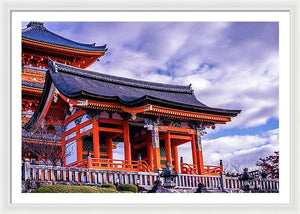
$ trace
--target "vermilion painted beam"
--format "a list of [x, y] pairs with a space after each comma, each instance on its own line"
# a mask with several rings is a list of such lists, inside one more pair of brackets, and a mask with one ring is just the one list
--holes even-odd
[[170, 138], [174, 139], [187, 140], [191, 140], [192, 139], [191, 136], [181, 135], [172, 135], [171, 133]]
[[115, 128], [100, 127], [98, 127], [99, 132], [100, 131], [112, 133], [120, 133], [120, 134], [124, 133], [124, 130]]
[[112, 134], [113, 133], [110, 134], [112, 139], [113, 139], [122, 135], [121, 133], [116, 133]]
[[[92, 124], [92, 122], [88, 120], [89, 121], [86, 121], [78, 125], [80, 129], [88, 125]], [[70, 129], [65, 132], [64, 132], [66, 136], [76, 131], [76, 126]], [[81, 133], [81, 136], [83, 134], [84, 136], [84, 133]], [[89, 131], [88, 129], [85, 133]]]
[[194, 129], [186, 128], [179, 127], [167, 126], [159, 126], [159, 131], [162, 132], [180, 132], [186, 134], [193, 135], [197, 134], [196, 133]]
[[146, 146], [147, 142], [148, 141], [145, 141], [138, 144], [134, 145], [133, 144], [133, 149], [136, 150], [137, 150], [145, 146]]
[[133, 138], [131, 143], [134, 144], [136, 142], [143, 140], [147, 138], [147, 133], [146, 133], [142, 135], [134, 138], [134, 140]]
[[177, 145], [175, 146], [179, 146], [188, 142], [190, 142], [190, 140], [177, 140], [175, 144]]
[[75, 136], [67, 140], [65, 140], [66, 145], [67, 144], [77, 139], [77, 138], [76, 134]]
[[114, 119], [100, 118], [99, 121], [101, 123], [115, 124], [119, 125], [123, 125], [124, 123], [124, 121], [122, 120]]
[[80, 116], [81, 116], [85, 114], [83, 110], [81, 110], [75, 113], [65, 120], [66, 121], [65, 124], [67, 124], [75, 119]]

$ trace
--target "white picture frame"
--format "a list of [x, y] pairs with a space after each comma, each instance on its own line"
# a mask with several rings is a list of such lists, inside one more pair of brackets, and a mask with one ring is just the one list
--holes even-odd
[[[246, 10], [259, 11], [290, 11], [291, 15], [292, 47], [291, 67], [294, 69], [298, 66], [296, 58], [297, 50], [299, 50], [299, 42], [296, 41], [296, 35], [299, 35], [299, 29], [297, 33], [295, 24], [299, 24], [299, 20], [297, 20], [297, 14], [294, 13], [295, 9], [299, 7], [299, 3], [292, 1], [286, 1], [285, 6], [284, 4], [278, 5], [272, 4], [272, 1], [266, 1], [268, 6], [258, 3], [252, 5], [244, 0], [243, 3], [239, 3], [239, 7], [238, 10], [234, 4], [237, 1], [229, 1], [232, 3], [224, 3], [215, 7], [210, 3], [201, 3], [194, 1], [188, 2], [180, 1], [176, 8], [179, 12], [184, 10], [189, 11], [204, 11], [208, 12], [219, 11], [228, 11], [234, 8], [236, 12], [241, 12]], [[249, 210], [263, 212], [274, 212], [280, 210], [285, 213], [293, 213], [298, 206], [297, 202], [297, 189], [291, 192], [291, 201], [282, 205], [279, 203], [275, 204], [277, 209], [271, 207], [266, 204], [255, 205], [255, 204], [250, 205], [242, 204], [248, 208], [229, 204], [226, 204], [226, 207], [214, 204], [203, 207], [199, 207], [194, 204], [188, 207], [187, 208], [188, 203], [182, 203], [182, 207], [178, 208], [178, 210], [174, 210], [177, 206], [164, 203], [158, 205], [168, 205], [168, 209], [175, 211], [174, 212], [187, 210], [195, 212], [200, 209], [204, 211], [209, 211], [208, 209], [213, 207], [215, 212], [231, 212], [234, 210], [240, 209], [241, 213], [244, 209], [248, 209], [244, 212], [249, 212]], [[120, 9], [124, 10], [129, 9], [133, 12], [133, 10], [138, 9], [141, 11], [149, 11], [150, 9], [159, 10], [171, 11], [172, 7], [169, 3], [163, 3], [159, 5], [157, 1], [152, 1], [152, 7], [137, 2], [129, 8], [125, 5], [121, 8], [112, 3], [103, 3], [103, 5], [99, 5], [102, 10], [109, 9], [107, 10]], [[295, 86], [296, 79], [293, 78], [291, 84], [292, 96], [292, 109], [299, 107], [299, 102], [296, 98], [296, 93], [299, 86]], [[8, 201], [6, 197], [3, 198], [5, 206], [0, 208], [6, 212], [10, 212], [13, 210], [7, 206], [14, 207], [16, 212], [21, 212], [20, 205], [11, 204], [11, 200]], [[297, 163], [296, 162], [296, 151], [299, 151], [299, 146], [295, 145], [295, 139], [299, 139], [299, 136], [294, 135], [292, 136], [291, 146], [294, 150], [291, 150], [292, 163]], [[6, 21], [10, 20], [12, 12], [17, 10], [17, 6], [7, 6], [10, 4], [15, 4], [11, 0], [9, 4], [2, 7], [10, 16], [4, 17]], [[7, 102], [10, 98], [10, 81], [6, 82], [3, 82], [3, 87], [4, 97]], [[9, 46], [7, 45], [6, 55], [4, 51], [2, 58], [6, 62], [3, 69], [9, 71], [12, 64], [9, 63], [10, 60], [7, 55], [10, 50]], [[7, 33], [11, 32], [9, 30], [12, 23], [8, 24], [3, 26], [2, 32], [7, 32], [1, 34], [2, 38], [2, 41], [6, 41], [11, 37]], [[8, 153], [4, 153], [2, 157], [5, 161], [3, 160], [4, 168], [10, 165], [10, 161], [14, 158]], [[11, 119], [8, 115], [3, 116], [5, 123], [1, 124], [2, 126], [1, 130], [4, 132], [10, 127], [4, 126], [10, 123]], [[140, 210], [140, 212], [149, 212], [139, 206], [135, 207], [127, 207], [126, 210]], [[296, 168], [291, 168], [294, 181], [299, 175]], [[122, 211], [117, 205], [114, 208], [108, 209], [101, 207], [108, 212], [113, 212], [113, 210]], [[6, 134], [3, 135], [3, 141], [10, 142], [11, 136], [8, 136], [8, 130]], [[3, 180], [7, 181], [6, 186], [8, 187], [13, 185], [12, 181], [3, 175], [4, 179]], [[11, 151], [11, 146], [7, 144], [2, 147], [4, 147], [3, 151]], [[2, 105], [2, 113], [6, 112], [10, 112], [9, 106], [3, 107]], [[69, 207], [74, 212], [84, 211], [84, 207], [81, 207], [75, 211], [74, 207]], [[293, 118], [299, 118], [299, 112], [292, 112]], [[49, 205], [42, 203], [46, 207], [40, 206], [36, 209], [42, 211]], [[7, 72], [1, 80], [10, 79], [10, 77]], [[21, 10], [28, 9], [28, 5], [21, 5]], [[2, 188], [7, 190], [6, 196], [11, 194], [11, 191], [7, 188]], [[297, 128], [296, 124], [291, 124], [294, 132]], [[297, 78], [300, 75], [295, 74], [292, 69], [292, 76]], [[299, 186], [292, 182], [291, 186], [296, 188]], [[34, 5], [34, 1], [31, 1], [29, 5]], [[90, 4], [86, 8], [91, 11]], [[66, 9], [63, 5], [58, 9]], [[38, 10], [42, 11], [44, 7], [40, 7]], [[166, 209], [166, 207], [161, 207], [162, 211]], [[91, 210], [96, 212], [98, 210], [93, 208]], [[139, 205], [147, 205], [144, 203], [139, 203]], [[63, 208], [64, 212], [69, 209]], [[206, 5], [204, 10], [202, 5]], [[113, 206], [118, 204], [109, 204]], [[29, 10], [35, 8], [33, 6]], [[295, 123], [295, 119], [291, 121]], [[79, 2], [82, 6], [84, 4]], [[11, 128], [10, 133], [13, 132]], [[291, 165], [295, 167], [295, 164]], [[148, 204], [149, 207], [152, 204]], [[28, 209], [28, 205], [25, 209]]]

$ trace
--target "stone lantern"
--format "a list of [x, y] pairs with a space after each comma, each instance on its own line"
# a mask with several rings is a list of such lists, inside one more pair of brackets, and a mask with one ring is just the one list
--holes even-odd
[[244, 170], [243, 174], [238, 177], [239, 180], [243, 182], [243, 184], [241, 188], [243, 191], [248, 193], [250, 192], [252, 188], [250, 186], [250, 180], [254, 179], [254, 177], [248, 173], [248, 168], [244, 168], [243, 172]]

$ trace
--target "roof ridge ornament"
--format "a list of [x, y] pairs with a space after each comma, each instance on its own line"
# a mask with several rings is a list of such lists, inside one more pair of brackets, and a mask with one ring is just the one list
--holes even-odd
[[48, 62], [49, 60], [48, 67], [49, 65], [49, 70], [54, 71], [56, 74], [58, 71], [58, 69], [56, 64], [55, 61], [51, 60], [50, 56], [49, 58], [48, 56]]
[[27, 26], [27, 28], [32, 27], [32, 28], [45, 29], [44, 24], [44, 22], [30, 22]]

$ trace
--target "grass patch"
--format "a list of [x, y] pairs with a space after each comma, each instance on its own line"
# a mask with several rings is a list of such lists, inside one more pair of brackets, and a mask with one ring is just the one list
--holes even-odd
[[138, 187], [132, 184], [124, 184], [120, 186], [119, 185], [119, 190], [122, 191], [127, 191], [125, 192], [129, 191], [134, 193], [138, 192]]
[[116, 186], [115, 185], [110, 183], [105, 183], [107, 184], [102, 184], [101, 187], [104, 188], [108, 188], [116, 190]]
[[118, 191], [111, 188], [102, 188], [90, 186], [79, 186], [71, 185], [73, 186], [65, 185], [47, 185], [40, 187], [33, 191], [31, 192], [34, 193], [118, 193]]

